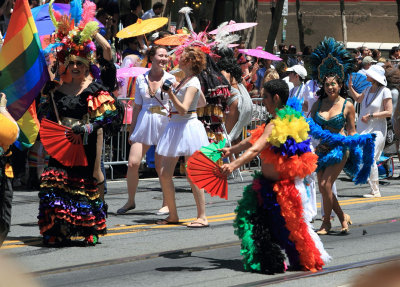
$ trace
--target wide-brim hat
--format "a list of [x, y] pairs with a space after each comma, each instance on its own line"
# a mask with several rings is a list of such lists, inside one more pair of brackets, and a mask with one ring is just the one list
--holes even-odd
[[373, 65], [367, 70], [366, 71], [366, 75], [370, 77], [378, 82], [384, 86], [387, 86], [387, 81], [385, 76], [385, 72], [384, 68], [378, 65]]

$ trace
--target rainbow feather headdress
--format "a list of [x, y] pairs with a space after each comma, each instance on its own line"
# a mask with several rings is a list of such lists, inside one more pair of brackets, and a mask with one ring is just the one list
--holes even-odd
[[[68, 66], [69, 61], [73, 60], [77, 60], [81, 61], [88, 66], [95, 61], [95, 46], [92, 40], [94, 34], [96, 34], [99, 27], [97, 22], [93, 21], [96, 13], [96, 6], [93, 2], [86, 0], [82, 8], [82, 4], [81, 0], [74, 0], [70, 2], [70, 15], [62, 15], [58, 12], [53, 10], [52, 4], [55, 2], [52, 0], [49, 4], [49, 11], [50, 17], [56, 29], [54, 34], [55, 42], [48, 47], [45, 52], [55, 51], [57, 60], [63, 65]], [[74, 23], [78, 23], [77, 27]]]

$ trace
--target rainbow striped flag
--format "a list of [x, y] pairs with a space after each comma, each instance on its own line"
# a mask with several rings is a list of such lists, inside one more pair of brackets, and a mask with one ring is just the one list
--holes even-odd
[[21, 132], [20, 140], [24, 140], [29, 139], [29, 142], [25, 142], [26, 145], [33, 144], [36, 138], [38, 130], [38, 123], [36, 115], [36, 110], [31, 107], [34, 100], [39, 94], [45, 83], [49, 80], [49, 76], [44, 55], [41, 46], [37, 29], [35, 24], [29, 7], [28, 0], [16, 0], [14, 8], [9, 24], [4, 43], [0, 52], [0, 91], [6, 94], [7, 98], [7, 108], [15, 120], [19, 121]]

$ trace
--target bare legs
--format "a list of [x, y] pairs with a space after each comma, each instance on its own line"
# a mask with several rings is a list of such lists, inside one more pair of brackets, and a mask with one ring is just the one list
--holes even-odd
[[[173, 181], [173, 176], [176, 165], [178, 161], [178, 157], [168, 157], [160, 156], [161, 160], [159, 161], [161, 166], [159, 175], [165, 201], [169, 209], [169, 216], [165, 220], [168, 222], [178, 222], [179, 219], [176, 206], [175, 193], [175, 189]], [[196, 203], [197, 211], [197, 218], [195, 222], [202, 225], [208, 225], [208, 223], [205, 212], [205, 201], [204, 190], [200, 190], [197, 186], [193, 184], [187, 176], [187, 178], [189, 183], [192, 189], [193, 195]], [[188, 157], [185, 157], [185, 161], [187, 161]]]
[[[141, 161], [143, 157], [150, 147], [141, 143], [133, 143], [130, 148], [128, 163], [127, 180], [128, 196], [128, 200], [125, 204], [121, 209], [131, 209], [135, 207], [135, 197], [138, 185], [139, 179], [139, 169]], [[155, 158], [155, 162], [157, 174], [160, 172], [159, 168], [160, 164], [159, 163], [160, 157], [156, 154]], [[164, 202], [163, 200], [163, 206], [165, 206]]]
[[347, 220], [345, 220], [345, 215], [340, 206], [337, 199], [332, 192], [332, 186], [335, 181], [342, 170], [346, 162], [348, 156], [346, 155], [340, 163], [326, 167], [325, 169], [317, 173], [319, 189], [322, 195], [324, 204], [324, 220], [319, 231], [323, 231], [324, 228], [328, 232], [330, 228], [330, 217], [333, 209], [336, 214], [337, 214], [343, 228], [348, 228]]
[[174, 184], [172, 179], [174, 173], [175, 167], [178, 161], [178, 157], [168, 157], [160, 156], [160, 171], [159, 176], [160, 182], [162, 189], [165, 202], [169, 209], [169, 216], [165, 220], [169, 222], [178, 222], [179, 218], [177, 213], [175, 197], [175, 189]]

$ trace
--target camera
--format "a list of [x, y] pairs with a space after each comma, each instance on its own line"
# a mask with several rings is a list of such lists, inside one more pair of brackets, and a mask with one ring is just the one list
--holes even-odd
[[169, 80], [167, 79], [166, 79], [162, 86], [162, 90], [168, 91], [171, 87], [173, 83]]

